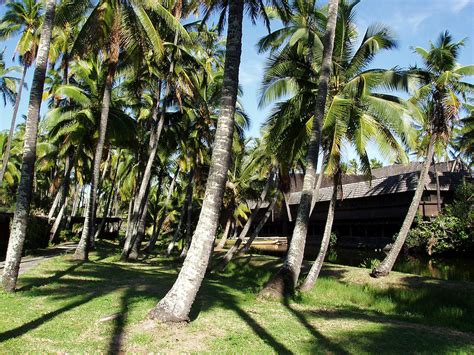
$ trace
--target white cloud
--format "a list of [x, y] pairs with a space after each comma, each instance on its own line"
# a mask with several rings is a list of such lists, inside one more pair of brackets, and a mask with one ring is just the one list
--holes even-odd
[[431, 15], [427, 13], [422, 13], [424, 14], [418, 14], [410, 16], [407, 17], [405, 21], [411, 26], [413, 31], [416, 31], [421, 24]]
[[473, 1], [471, 0], [452, 0], [451, 10], [455, 13], [457, 13], [464, 9], [467, 6]]

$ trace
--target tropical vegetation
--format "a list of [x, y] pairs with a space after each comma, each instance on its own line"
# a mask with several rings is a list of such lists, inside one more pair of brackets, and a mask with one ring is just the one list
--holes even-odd
[[[355, 176], [370, 182], [376, 169], [387, 163], [422, 162], [410, 208], [384, 260], [368, 264], [375, 279], [389, 274], [403, 249], [431, 254], [472, 253], [474, 246], [471, 181], [473, 159], [474, 65], [457, 63], [466, 40], [457, 40], [446, 30], [427, 48], [415, 47], [421, 65], [387, 68], [374, 66], [381, 53], [395, 51], [399, 45], [394, 30], [380, 22], [359, 28], [356, 13], [359, 0], [233, 0], [174, 0], [152, 1], [130, 0], [8, 0], [0, 22], [0, 40], [16, 43], [10, 63], [0, 52], [0, 102], [13, 108], [8, 131], [0, 132], [0, 213], [12, 213], [3, 271], [0, 310], [22, 308], [29, 298], [38, 296], [51, 313], [29, 323], [29, 311], [16, 320], [16, 328], [0, 333], [6, 351], [13, 351], [26, 332], [76, 306], [86, 306], [90, 319], [84, 339], [95, 338], [78, 350], [121, 352], [125, 327], [131, 340], [126, 350], [140, 352], [152, 341], [141, 322], [145, 318], [154, 324], [195, 321], [198, 302], [205, 317], [196, 321], [196, 331], [201, 333], [217, 317], [210, 331], [218, 333], [225, 312], [241, 319], [233, 330], [225, 323], [222, 334], [241, 349], [257, 335], [264, 340], [255, 351], [315, 351], [342, 352], [336, 343], [349, 341], [330, 329], [335, 318], [360, 319], [369, 333], [376, 319], [398, 324], [401, 336], [413, 329], [435, 350], [471, 352], [468, 339], [454, 335], [457, 331], [472, 332], [472, 305], [458, 297], [443, 304], [445, 310], [434, 314], [420, 302], [430, 294], [448, 299], [447, 290], [434, 290], [431, 285], [416, 289], [419, 279], [406, 280], [410, 296], [397, 288], [404, 283], [401, 275], [379, 280], [370, 280], [367, 270], [335, 268], [334, 274], [346, 272], [364, 280], [333, 279], [324, 261], [335, 250], [334, 217], [343, 199], [342, 180]], [[266, 60], [259, 97], [261, 107], [272, 107], [257, 138], [248, 135], [251, 118], [246, 112], [239, 76], [244, 45], [243, 30], [246, 21], [263, 23], [269, 32], [256, 45]], [[432, 168], [438, 181], [435, 163], [450, 160], [468, 172], [452, 203], [441, 206], [438, 182], [438, 217], [426, 222], [416, 216]], [[276, 209], [286, 210], [293, 223], [284, 262], [262, 256], [257, 262], [244, 258]], [[259, 326], [250, 314], [255, 301], [264, 313], [277, 306], [269, 298], [283, 299], [284, 318], [298, 319], [303, 343], [311, 333], [322, 347], [317, 349], [309, 344], [289, 348]], [[46, 245], [74, 242], [73, 258], [60, 258], [18, 280], [24, 250], [33, 248], [40, 234], [37, 217], [47, 225]], [[309, 224], [323, 181], [328, 180], [331, 191], [319, 251], [314, 262], [303, 261]], [[52, 346], [32, 347], [30, 339], [25, 351], [71, 350], [68, 338], [60, 339], [61, 327], [56, 327]], [[292, 180], [303, 176], [298, 212], [292, 221], [289, 200]], [[455, 342], [449, 344], [424, 334], [431, 325], [449, 328]], [[311, 326], [314, 319], [331, 319], [327, 334], [320, 334]], [[101, 337], [110, 329], [114, 332], [107, 350]], [[358, 343], [345, 347], [353, 351], [373, 351]], [[199, 292], [221, 301], [216, 310]], [[352, 313], [349, 300], [365, 311]], [[136, 297], [139, 311], [126, 303]], [[280, 325], [283, 332], [291, 331], [291, 322]], [[317, 311], [310, 308], [311, 302], [320, 302]], [[20, 105], [28, 91], [28, 106]], [[103, 310], [110, 297], [112, 309]], [[395, 344], [400, 351], [407, 351], [403, 344]], [[95, 334], [89, 323], [99, 324]], [[78, 324], [88, 323], [83, 314]], [[180, 350], [194, 351], [189, 344]]]

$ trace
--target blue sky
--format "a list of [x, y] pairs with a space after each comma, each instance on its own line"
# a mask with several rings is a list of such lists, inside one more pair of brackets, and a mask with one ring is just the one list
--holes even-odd
[[[396, 34], [399, 41], [399, 49], [379, 54], [373, 63], [373, 67], [388, 68], [395, 66], [405, 67], [416, 64], [418, 59], [409, 47], [416, 46], [427, 47], [429, 40], [435, 40], [441, 31], [448, 30], [452, 33], [455, 39], [468, 38], [466, 45], [461, 54], [460, 64], [474, 64], [474, 0], [363, 0], [356, 8], [356, 22], [362, 35], [369, 24], [376, 23], [382, 23], [391, 27]], [[259, 135], [260, 128], [268, 114], [270, 107], [263, 110], [258, 109], [258, 95], [266, 56], [258, 54], [255, 45], [260, 38], [267, 34], [266, 29], [261, 22], [254, 26], [247, 19], [244, 24], [243, 51], [240, 73], [240, 81], [244, 91], [243, 104], [251, 119], [251, 126], [248, 134], [255, 137]], [[11, 122], [12, 106], [1, 107], [0, 124], [0, 130], [7, 129]], [[12, 56], [15, 39], [2, 43], [1, 48], [6, 47], [5, 57], [9, 60]], [[24, 95], [21, 105], [19, 115], [26, 113], [28, 92]], [[30, 84], [33, 69], [26, 78]], [[3, 5], [0, 14], [3, 15]]]

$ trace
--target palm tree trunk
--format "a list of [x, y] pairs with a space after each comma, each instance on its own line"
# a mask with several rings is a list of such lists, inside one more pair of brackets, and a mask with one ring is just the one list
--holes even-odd
[[441, 211], [441, 198], [440, 185], [436, 162], [433, 155], [433, 162], [432, 160], [434, 172], [436, 184], [436, 188], [437, 200], [436, 199], [437, 205], [437, 209], [438, 215]]
[[76, 187], [75, 187], [71, 213], [68, 217], [67, 220], [66, 229], [71, 229], [72, 225], [72, 218], [76, 216], [82, 199], [83, 191], [83, 186], [80, 185], [80, 183], [76, 183]]
[[136, 237], [133, 241], [127, 260], [130, 261], [134, 261], [138, 259], [142, 241], [143, 241], [145, 234], [146, 225], [146, 221], [148, 205], [149, 202], [148, 197], [145, 200], [145, 205], [141, 215], [139, 219], [136, 231]]
[[230, 229], [232, 223], [232, 219], [229, 217], [227, 220], [225, 228], [221, 239], [220, 240], [218, 246], [217, 244], [217, 249], [219, 250], [223, 249], [225, 245], [229, 235]]
[[413, 221], [417, 213], [424, 189], [429, 180], [429, 170], [434, 154], [434, 146], [436, 139], [436, 134], [433, 133], [430, 138], [427, 154], [423, 167], [418, 180], [418, 185], [406, 216], [399, 233], [389, 252], [383, 261], [377, 267], [372, 270], [371, 276], [375, 277], [379, 277], [388, 275], [392, 269], [403, 246]]
[[269, 190], [271, 186], [274, 182], [274, 177], [275, 171], [272, 169], [264, 187], [261, 193], [259, 200], [257, 201], [255, 209], [252, 212], [234, 244], [227, 252], [223, 258], [218, 264], [218, 269], [221, 270], [232, 260], [235, 254], [243, 242], [248, 233], [249, 230], [260, 209], [262, 204], [265, 200]]
[[159, 235], [163, 224], [167, 216], [167, 212], [174, 188], [179, 171], [179, 167], [178, 167], [175, 174], [174, 175], [171, 183], [169, 189], [165, 202], [165, 204], [163, 207], [162, 213], [158, 222], [156, 226], [156, 229], [146, 248], [146, 253], [150, 253], [152, 252], [154, 248]]
[[78, 260], [88, 260], [88, 254], [90, 245], [90, 241], [95, 222], [95, 215], [97, 192], [97, 188], [100, 176], [100, 166], [102, 158], [105, 141], [109, 113], [111, 100], [112, 88], [118, 61], [120, 46], [120, 17], [118, 12], [115, 17], [110, 40], [109, 61], [109, 65], [102, 102], [102, 106], [99, 127], [99, 137], [95, 151], [93, 164], [92, 177], [89, 194], [89, 200], [85, 210], [87, 210], [81, 237], [80, 241], [75, 251], [74, 258]]
[[192, 193], [193, 189], [192, 185], [193, 175], [191, 172], [189, 175], [189, 181], [187, 186], [185, 199], [181, 209], [180, 218], [176, 229], [173, 235], [172, 241], [169, 244], [167, 250], [167, 256], [169, 256], [174, 248], [176, 244], [179, 239], [182, 226], [183, 225], [187, 209], [190, 202], [192, 202]]
[[24, 85], [25, 78], [28, 67], [26, 63], [23, 67], [22, 75], [19, 86], [18, 92], [16, 97], [11, 124], [7, 141], [6, 149], [5, 149], [2, 162], [2, 166], [0, 170], [0, 187], [2, 186], [3, 178], [7, 168], [8, 162], [10, 156], [11, 146], [13, 138], [16, 125], [16, 120], [18, 112], [22, 94], [22, 90]]
[[49, 243], [50, 244], [51, 244], [56, 236], [56, 235], [66, 212], [67, 204], [67, 196], [63, 204], [62, 204], [58, 214], [54, 222], [50, 232]]
[[105, 226], [105, 222], [109, 214], [110, 207], [111, 201], [115, 191], [116, 191], [115, 186], [121, 155], [121, 151], [119, 151], [119, 152], [114, 172], [113, 179], [112, 177], [111, 189], [108, 195], [104, 209], [103, 217], [99, 226], [97, 229], [94, 239], [98, 239], [99, 237], [103, 232]]
[[239, 253], [246, 253], [250, 250], [251, 245], [255, 239], [259, 234], [261, 230], [264, 226], [268, 220], [273, 210], [278, 199], [278, 193], [275, 193], [275, 194], [265, 214], [258, 224], [245, 244], [239, 251]]
[[[154, 162], [158, 148], [158, 144], [164, 123], [166, 111], [166, 104], [162, 105], [160, 118], [158, 121], [158, 116], [161, 91], [161, 83], [155, 95], [156, 97], [156, 103], [153, 112], [153, 121], [155, 124], [155, 131], [150, 138], [153, 141], [151, 141], [147, 163], [141, 180], [139, 191], [134, 203], [131, 220], [130, 221], [130, 232], [126, 240], [122, 253], [121, 259], [125, 261], [128, 259], [130, 252], [138, 237], [139, 225], [142, 218], [142, 214], [147, 212], [145, 210], [145, 205], [148, 198], [148, 193], [152, 172]], [[170, 89], [169, 82], [166, 88], [165, 98], [169, 95]]]
[[260, 232], [263, 227], [268, 220], [271, 214], [278, 199], [278, 193], [275, 194], [265, 214], [260, 221], [253, 231], [249, 238], [243, 247], [241, 247], [242, 241], [238, 240], [226, 254], [222, 260], [217, 264], [215, 268], [219, 271], [223, 271], [230, 262], [236, 255], [241, 253], [245, 253], [249, 250], [251, 245]]
[[25, 237], [32, 194], [32, 190], [34, 175], [34, 167], [36, 159], [36, 146], [41, 103], [48, 60], [55, 10], [56, 0], [46, 0], [45, 11], [43, 24], [36, 63], [30, 95], [24, 140], [24, 146], [20, 180], [18, 188], [15, 211], [12, 223], [2, 280], [3, 288], [8, 292], [13, 292], [16, 286]]
[[188, 252], [189, 248], [192, 238], [192, 221], [193, 199], [193, 176], [194, 174], [192, 170], [191, 175], [191, 180], [188, 189], [186, 199], [187, 199], [186, 226], [186, 237], [183, 244], [183, 248], [179, 258], [185, 258]]
[[313, 195], [312, 200], [310, 211], [310, 218], [312, 214], [315, 206], [319, 199], [319, 194], [322, 181], [324, 177], [324, 166], [321, 166], [321, 170], [317, 180]]
[[332, 197], [329, 206], [328, 210], [326, 223], [323, 236], [321, 243], [320, 250], [317, 257], [303, 283], [299, 289], [304, 292], [312, 289], [317, 280], [326, 255], [329, 246], [333, 222], [334, 218], [335, 208], [337, 197], [338, 188], [336, 180], [335, 180]]
[[51, 208], [48, 214], [48, 221], [50, 224], [58, 205], [62, 206], [66, 197], [69, 184], [69, 178], [73, 166], [71, 156], [68, 154], [66, 157], [65, 162], [64, 175], [60, 187], [57, 192]]
[[188, 253], [177, 279], [172, 288], [150, 313], [150, 317], [167, 322], [178, 322], [187, 320], [192, 305], [204, 277], [212, 250], [227, 178], [227, 174], [231, 159], [232, 144], [234, 125], [234, 116], [238, 90], [239, 70], [241, 55], [244, 0], [235, 0], [228, 3], [229, 8], [225, 66], [219, 118], [216, 130], [209, 175], [207, 182], [205, 195], [200, 215]]
[[338, 0], [329, 0], [328, 18], [324, 43], [323, 57], [320, 72], [314, 119], [307, 155], [307, 167], [305, 172], [302, 192], [295, 225], [289, 248], [284, 265], [279, 271], [267, 284], [260, 294], [267, 297], [282, 297], [284, 294], [293, 293], [298, 281], [304, 254], [305, 244], [309, 221], [314, 188], [316, 180], [316, 175], [321, 137], [321, 129], [324, 116], [332, 62], [332, 56], [337, 18], [338, 6]]

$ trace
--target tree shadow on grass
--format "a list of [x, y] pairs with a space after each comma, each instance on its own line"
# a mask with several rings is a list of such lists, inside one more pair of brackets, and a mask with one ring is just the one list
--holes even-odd
[[72, 273], [78, 268], [84, 264], [84, 261], [78, 261], [80, 262], [73, 261], [71, 266], [64, 270], [56, 272], [51, 276], [47, 278], [37, 279], [33, 281], [28, 283], [17, 290], [17, 292], [28, 291], [34, 288], [44, 286], [53, 283], [57, 282], [62, 277]]
[[62, 272], [58, 272], [49, 278], [25, 276], [20, 279], [27, 284], [23, 291], [17, 292], [24, 297], [48, 297], [49, 300], [61, 303], [72, 298], [76, 300], [29, 321], [15, 328], [0, 333], [0, 342], [19, 337], [28, 333], [64, 314], [97, 298], [105, 296], [122, 289], [126, 289], [121, 299], [121, 306], [120, 317], [114, 320], [114, 329], [110, 344], [111, 352], [121, 347], [122, 334], [125, 323], [125, 315], [131, 297], [141, 297], [146, 296], [157, 300], [163, 296], [174, 280], [173, 274], [133, 269], [111, 263], [97, 263], [90, 262], [74, 265]]
[[[344, 354], [349, 354], [349, 352], [339, 345], [329, 339], [325, 336], [319, 331], [310, 323], [305, 315], [305, 313], [298, 310], [291, 305], [291, 301], [289, 296], [285, 296], [283, 302], [284, 306], [290, 311], [290, 313], [294, 315], [298, 320], [311, 334], [314, 338], [321, 342], [325, 349], [331, 353]], [[318, 350], [322, 350], [319, 347]]]

